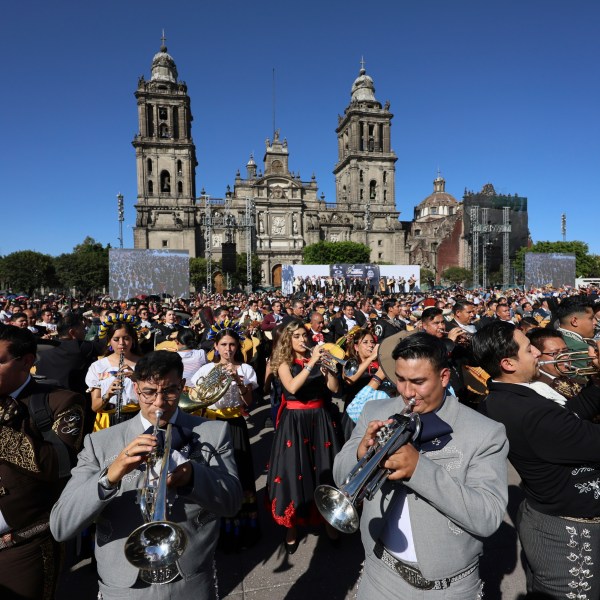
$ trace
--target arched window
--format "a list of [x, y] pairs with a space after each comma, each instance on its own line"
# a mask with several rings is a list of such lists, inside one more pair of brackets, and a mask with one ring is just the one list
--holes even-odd
[[161, 193], [170, 193], [171, 191], [170, 175], [168, 171], [163, 170], [160, 175], [160, 189]]
[[148, 173], [152, 173], [153, 168], [152, 161], [149, 157], [147, 160], [147, 171]]
[[371, 180], [369, 188], [369, 196], [371, 200], [376, 199], [376, 185], [377, 185], [375, 180]]
[[177, 185], [178, 187], [178, 193], [181, 194], [183, 193], [183, 184], [180, 180]]
[[179, 160], [177, 162], [177, 173], [178, 175], [182, 175], [182, 162], [183, 161]]
[[383, 183], [386, 184], [387, 182], [387, 173], [385, 170], [383, 173]]
[[148, 190], [148, 192], [151, 196], [154, 192], [153, 191], [153, 182], [152, 180], [148, 180], [148, 186], [147, 184]]
[[359, 181], [362, 183], [364, 179], [364, 177], [363, 170], [360, 170], [359, 173]]

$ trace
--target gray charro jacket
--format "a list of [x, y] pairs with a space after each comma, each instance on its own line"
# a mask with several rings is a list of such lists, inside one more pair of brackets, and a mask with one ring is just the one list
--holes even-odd
[[[383, 529], [385, 514], [401, 484], [407, 487], [411, 525], [419, 568], [426, 579], [435, 580], [451, 577], [477, 561], [482, 551], [482, 539], [494, 533], [501, 524], [508, 503], [507, 469], [508, 443], [503, 426], [460, 404], [454, 396], [448, 396], [437, 414], [453, 428], [452, 438], [442, 450], [421, 452], [414, 475], [403, 483], [386, 481], [372, 501], [365, 501], [361, 521], [361, 535], [366, 554], [370, 556]], [[352, 436], [335, 459], [333, 476], [339, 486], [357, 462], [357, 448], [370, 420], [384, 420], [403, 409], [405, 403], [399, 398], [367, 402]]]
[[[144, 523], [137, 500], [137, 490], [144, 483], [144, 471], [136, 469], [124, 477], [118, 491], [105, 500], [100, 499], [98, 488], [100, 473], [114, 461], [118, 453], [129, 443], [145, 430], [139, 415], [132, 419], [87, 436], [72, 475], [59, 500], [52, 509], [50, 520], [51, 531], [58, 541], [69, 539], [94, 521], [97, 525], [95, 550], [99, 577], [106, 586], [130, 588], [136, 581], [139, 571], [126, 560], [124, 553], [125, 540], [133, 530]], [[184, 580], [199, 572], [212, 570], [213, 556], [219, 533], [219, 517], [235, 515], [241, 505], [242, 491], [238, 478], [227, 423], [187, 415], [180, 410], [175, 423], [193, 431], [190, 458], [194, 468], [193, 487], [187, 496], [178, 496], [168, 511], [167, 519], [181, 525], [187, 537], [187, 546], [178, 565]]]

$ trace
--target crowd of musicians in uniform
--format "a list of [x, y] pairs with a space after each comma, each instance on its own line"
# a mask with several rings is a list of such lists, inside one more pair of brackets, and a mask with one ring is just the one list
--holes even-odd
[[[466, 291], [458, 288], [428, 295], [397, 291], [392, 285], [379, 296], [338, 290], [328, 295], [307, 287], [294, 294], [201, 295], [190, 300], [143, 297], [130, 300], [19, 297], [3, 300], [0, 315], [0, 598], [53, 598], [64, 564], [64, 544], [75, 539], [93, 544], [99, 580], [99, 598], [218, 598], [215, 550], [243, 552], [261, 540], [261, 521], [269, 517], [281, 526], [281, 550], [291, 558], [308, 528], [320, 528], [334, 548], [344, 541], [339, 519], [347, 505], [329, 506], [331, 515], [315, 503], [315, 490], [336, 488], [346, 492], [374, 466], [384, 476], [356, 503], [366, 560], [357, 583], [358, 598], [483, 598], [483, 587], [478, 568], [483, 541], [499, 528], [508, 504], [507, 459], [520, 475], [523, 498], [515, 524], [524, 552], [529, 598], [600, 599], [600, 374], [596, 337], [600, 304], [597, 290]], [[247, 420], [252, 408], [269, 402], [267, 428], [274, 428], [264, 501], [259, 504]], [[406, 429], [404, 442], [387, 453], [386, 443], [396, 427]], [[167, 520], [169, 539], [157, 530]]]

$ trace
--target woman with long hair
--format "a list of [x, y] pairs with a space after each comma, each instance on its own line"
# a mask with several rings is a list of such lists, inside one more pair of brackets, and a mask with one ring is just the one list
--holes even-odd
[[103, 411], [116, 407], [116, 403], [120, 393], [121, 399], [121, 408], [128, 404], [139, 404], [131, 378], [137, 362], [141, 356], [137, 333], [139, 318], [126, 314], [108, 315], [100, 325], [99, 340], [106, 340], [106, 348], [103, 356], [89, 367], [85, 380], [91, 394], [92, 410], [99, 413], [96, 418], [95, 429], [102, 429], [111, 425], [109, 415]]
[[374, 335], [367, 329], [362, 329], [348, 340], [348, 352], [349, 358], [355, 360], [358, 364], [358, 370], [351, 377], [343, 376], [344, 390], [344, 414], [342, 418], [342, 427], [345, 441], [349, 438], [356, 424], [348, 416], [345, 410], [359, 392], [374, 378], [381, 383], [381, 378], [378, 376], [379, 364], [377, 360], [379, 345], [376, 343]]
[[[340, 448], [337, 433], [324, 399], [325, 387], [335, 394], [339, 387], [337, 376], [317, 365], [323, 351], [321, 347], [314, 347], [311, 355], [306, 347], [308, 332], [301, 321], [293, 320], [283, 327], [281, 335], [271, 358], [271, 368], [282, 383], [284, 398], [272, 447], [267, 484], [272, 515], [275, 521], [286, 528], [285, 549], [288, 554], [293, 554], [298, 548], [298, 525], [305, 526], [324, 522], [314, 503], [314, 489], [323, 483], [333, 485], [332, 469], [334, 458]], [[326, 523], [327, 533], [331, 540], [338, 540], [338, 534]]]
[[206, 409], [204, 415], [208, 418], [224, 420], [229, 424], [238, 473], [244, 494], [244, 498], [240, 512], [234, 518], [222, 519], [220, 545], [226, 551], [236, 550], [254, 545], [260, 537], [258, 519], [255, 478], [248, 430], [244, 416], [252, 402], [253, 392], [258, 386], [256, 374], [251, 366], [244, 363], [240, 348], [242, 336], [238, 325], [226, 320], [219, 326], [214, 324], [211, 330], [215, 354], [214, 361], [204, 365], [193, 375], [190, 384], [195, 386], [199, 384], [216, 368], [223, 369], [231, 378], [231, 384], [221, 399]]

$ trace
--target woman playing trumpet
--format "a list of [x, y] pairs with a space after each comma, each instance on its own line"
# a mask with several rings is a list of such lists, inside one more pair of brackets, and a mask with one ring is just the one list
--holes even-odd
[[[325, 388], [337, 393], [340, 384], [335, 374], [317, 365], [324, 350], [320, 347], [315, 347], [310, 355], [306, 347], [307, 339], [306, 329], [300, 321], [294, 320], [284, 326], [279, 340], [271, 358], [271, 367], [283, 386], [284, 402], [279, 412], [279, 422], [273, 442], [267, 484], [272, 513], [275, 521], [286, 528], [285, 547], [288, 554], [293, 554], [298, 547], [297, 526], [323, 522], [314, 504], [314, 491], [317, 485], [332, 482], [333, 460], [340, 448], [334, 424], [324, 400]], [[326, 524], [331, 539], [337, 539], [337, 533]]]

